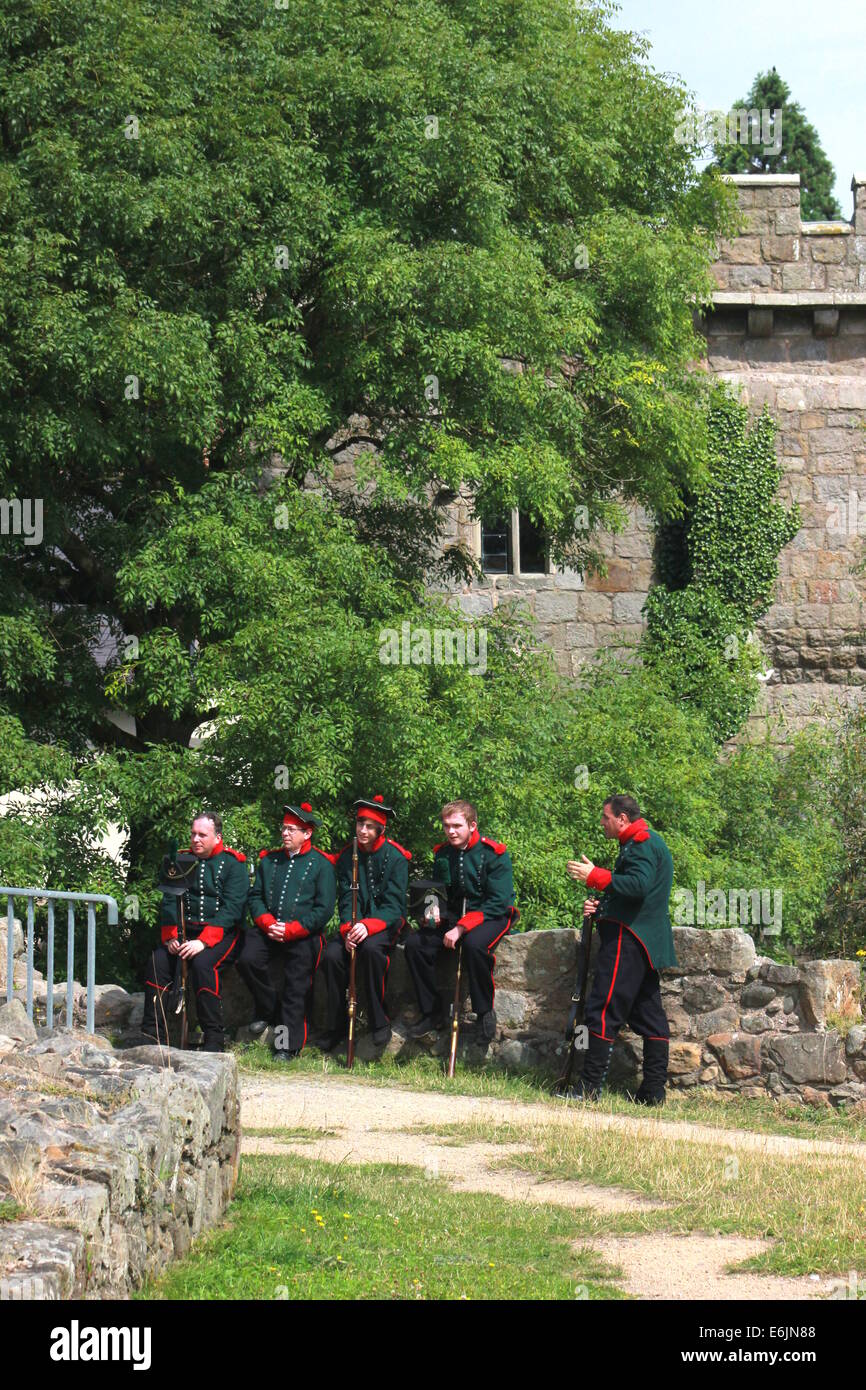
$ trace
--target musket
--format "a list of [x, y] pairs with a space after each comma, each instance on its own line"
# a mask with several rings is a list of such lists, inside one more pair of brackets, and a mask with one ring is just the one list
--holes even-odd
[[[350, 964], [347, 997], [348, 1027], [347, 1060], [347, 1069], [353, 1068], [355, 1048], [355, 1027], [357, 1003], [356, 972], [356, 947], [350, 946]], [[353, 929], [358, 921], [358, 894], [359, 888], [358, 877], [359, 869], [357, 833], [353, 838], [352, 859], [352, 887], [351, 925]]]
[[[188, 963], [186, 957], [181, 957], [181, 990], [176, 1012], [182, 1014], [181, 1027], [181, 1050], [187, 1050], [188, 1042]], [[178, 906], [179, 924], [182, 944], [187, 943], [184, 901], [183, 894], [178, 899]]]
[[[459, 1031], [459, 1011], [462, 965], [462, 936], [457, 945], [457, 966], [455, 991], [451, 1007], [451, 1031], [449, 1057], [447, 1075], [449, 1079], [453, 1079], [455, 1074], [456, 1060]], [[466, 900], [464, 896], [462, 916], [466, 916]]]
[[584, 918], [581, 940], [582, 957], [579, 992], [572, 994], [571, 1007], [566, 1026], [565, 1037], [568, 1044], [568, 1052], [565, 1070], [555, 1085], [555, 1094], [562, 1094], [570, 1088], [577, 1047], [578, 1029], [584, 1022], [594, 913]]

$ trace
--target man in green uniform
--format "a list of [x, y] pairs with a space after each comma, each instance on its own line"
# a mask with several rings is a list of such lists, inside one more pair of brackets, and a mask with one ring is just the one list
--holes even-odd
[[159, 1042], [167, 1042], [167, 1026], [163, 1008], [158, 1004], [171, 986], [179, 959], [187, 960], [189, 985], [195, 994], [197, 1015], [203, 1031], [202, 1051], [223, 1051], [224, 1036], [220, 982], [221, 971], [238, 959], [249, 884], [245, 855], [222, 844], [222, 817], [207, 810], [192, 821], [190, 847], [199, 862], [190, 873], [190, 885], [182, 895], [186, 928], [186, 942], [179, 940], [179, 896], [164, 892], [161, 909], [161, 943], [152, 953], [145, 985], [145, 1001], [141, 1032]]
[[352, 841], [336, 856], [340, 934], [328, 943], [323, 954], [322, 970], [327, 990], [327, 1031], [316, 1041], [323, 1051], [332, 1051], [347, 1035], [346, 993], [350, 964], [350, 949], [357, 950], [357, 977], [364, 982], [372, 1026], [372, 1042], [377, 1046], [385, 1046], [391, 1037], [390, 1021], [385, 1008], [385, 990], [392, 953], [405, 920], [410, 852], [384, 834], [393, 812], [380, 794], [371, 799], [360, 799], [354, 803], [359, 854], [357, 923], [352, 927]]
[[[307, 1021], [313, 981], [322, 953], [324, 932], [332, 917], [337, 893], [331, 857], [311, 844], [313, 829], [319, 825], [308, 803], [285, 807], [281, 831], [283, 848], [261, 851], [248, 905], [255, 928], [247, 931], [238, 970], [254, 997], [256, 1016], [250, 1031], [259, 1036], [270, 1023], [276, 1024], [274, 1054], [279, 1061], [297, 1057], [307, 1040]], [[269, 965], [273, 957], [281, 958], [285, 969], [280, 999], [270, 979]]]
[[664, 1104], [669, 1052], [669, 1024], [661, 1001], [659, 970], [677, 964], [668, 907], [673, 878], [673, 863], [669, 849], [660, 834], [648, 827], [634, 798], [619, 794], [604, 801], [601, 827], [606, 838], [617, 838], [621, 846], [613, 871], [594, 866], [586, 857], [566, 864], [570, 876], [603, 893], [599, 900], [586, 899], [584, 915], [596, 914], [601, 944], [585, 1015], [589, 1036], [588, 1050], [581, 1078], [570, 1094], [578, 1098], [597, 1099], [601, 1094], [616, 1036], [625, 1022], [643, 1037], [643, 1080], [634, 1100], [647, 1105]]
[[433, 879], [443, 884], [447, 892], [447, 910], [440, 910], [437, 903], [432, 903], [426, 925], [409, 936], [405, 949], [407, 966], [414, 984], [422, 1017], [412, 1031], [416, 1037], [445, 1024], [441, 1000], [435, 986], [435, 962], [441, 949], [455, 949], [461, 941], [469, 982], [471, 1000], [482, 1036], [489, 1041], [495, 1037], [496, 1027], [493, 947], [505, 936], [516, 916], [511, 859], [505, 845], [479, 833], [475, 806], [461, 799], [444, 805], [440, 814], [447, 839], [434, 847]]

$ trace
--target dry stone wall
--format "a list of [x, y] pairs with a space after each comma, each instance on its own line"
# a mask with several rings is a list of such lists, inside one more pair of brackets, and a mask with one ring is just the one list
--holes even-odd
[[[718, 1092], [780, 1098], [819, 1105], [866, 1105], [866, 1031], [860, 1009], [860, 967], [857, 961], [811, 961], [785, 966], [758, 955], [751, 935], [740, 929], [673, 928], [679, 967], [662, 972], [662, 992], [671, 1027], [670, 1086], [680, 1090], [698, 1086]], [[470, 1063], [491, 1060], [511, 1069], [534, 1068], [554, 1074], [562, 1068], [565, 1052], [563, 1033], [579, 961], [579, 932], [567, 929], [510, 934], [496, 949], [496, 1001], [500, 1035], [489, 1049], [477, 1035], [467, 998], [463, 1002], [465, 1022], [461, 1036], [461, 1056]], [[444, 1056], [448, 1045], [447, 1031], [415, 1042], [407, 1034], [418, 1013], [401, 946], [394, 953], [387, 998], [395, 1029], [388, 1051], [402, 1057], [425, 1051]], [[615, 1085], [630, 1086], [640, 1074], [641, 1040], [625, 1029], [614, 1052], [610, 1078]], [[235, 971], [227, 978], [224, 998], [228, 1023], [245, 1039], [253, 1003]], [[453, 997], [455, 964], [442, 953], [438, 968], [443, 1004]], [[377, 1056], [363, 1028], [357, 1054], [364, 1059]], [[318, 985], [314, 997], [314, 1018], [323, 1023], [323, 992]]]
[[18, 1218], [0, 1222], [0, 1300], [125, 1296], [186, 1251], [198, 1234], [221, 1218], [236, 1184], [239, 1157], [239, 1102], [235, 1058], [146, 1047], [117, 1052], [105, 1038], [68, 1030], [40, 1036], [17, 999], [0, 1007], [0, 1201], [14, 1207]]

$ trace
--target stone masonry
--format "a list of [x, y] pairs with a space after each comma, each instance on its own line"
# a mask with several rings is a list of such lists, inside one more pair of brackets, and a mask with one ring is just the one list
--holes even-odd
[[[725, 176], [735, 186], [745, 225], [740, 236], [721, 243], [714, 273], [718, 286], [713, 306], [699, 324], [708, 341], [704, 367], [732, 384], [755, 415], [766, 405], [779, 423], [778, 450], [784, 473], [781, 496], [801, 503], [802, 529], [781, 555], [776, 601], [758, 627], [772, 670], [752, 725], [761, 727], [768, 713], [781, 715], [791, 729], [860, 697], [866, 682], [865, 577], [854, 570], [864, 553], [866, 522], [866, 174], [853, 178], [854, 212], [852, 221], [802, 223], [798, 175]], [[600, 538], [608, 563], [607, 576], [562, 573], [489, 575], [458, 592], [462, 610], [478, 618], [517, 598], [531, 608], [563, 674], [572, 675], [600, 648], [615, 643], [632, 644], [644, 630], [641, 609], [654, 578], [651, 518], [635, 507], [625, 533]], [[460, 541], [475, 555], [480, 554], [480, 529], [461, 498], [451, 509], [448, 542]]]
[[0, 1221], [0, 1300], [123, 1297], [188, 1250], [194, 1237], [220, 1220], [234, 1190], [239, 1162], [239, 1104], [236, 1063], [234, 1057], [142, 1047], [116, 1053], [106, 1039], [74, 1030], [39, 1035], [17, 999], [0, 1007], [0, 1201], [16, 1218]]

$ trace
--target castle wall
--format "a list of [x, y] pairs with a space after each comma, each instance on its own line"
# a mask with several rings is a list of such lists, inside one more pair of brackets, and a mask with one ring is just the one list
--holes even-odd
[[[801, 505], [802, 529], [780, 555], [776, 600], [758, 627], [772, 669], [751, 725], [759, 731], [768, 713], [781, 716], [791, 729], [861, 697], [866, 684], [866, 576], [857, 573], [866, 535], [866, 174], [853, 178], [854, 213], [851, 221], [808, 223], [801, 221], [799, 175], [725, 176], [736, 188], [744, 225], [740, 235], [719, 244], [713, 307], [700, 320], [707, 344], [705, 366], [733, 385], [755, 416], [767, 405], [780, 426], [777, 443], [783, 474], [780, 495]], [[602, 538], [601, 549], [608, 559], [608, 575], [488, 575], [459, 591], [463, 610], [479, 617], [506, 601], [521, 599], [531, 608], [563, 674], [573, 675], [596, 650], [611, 643], [633, 643], [643, 630], [642, 607], [653, 579], [651, 519], [635, 507], [626, 533]], [[479, 533], [464, 502], [452, 509], [450, 537], [479, 554]]]

